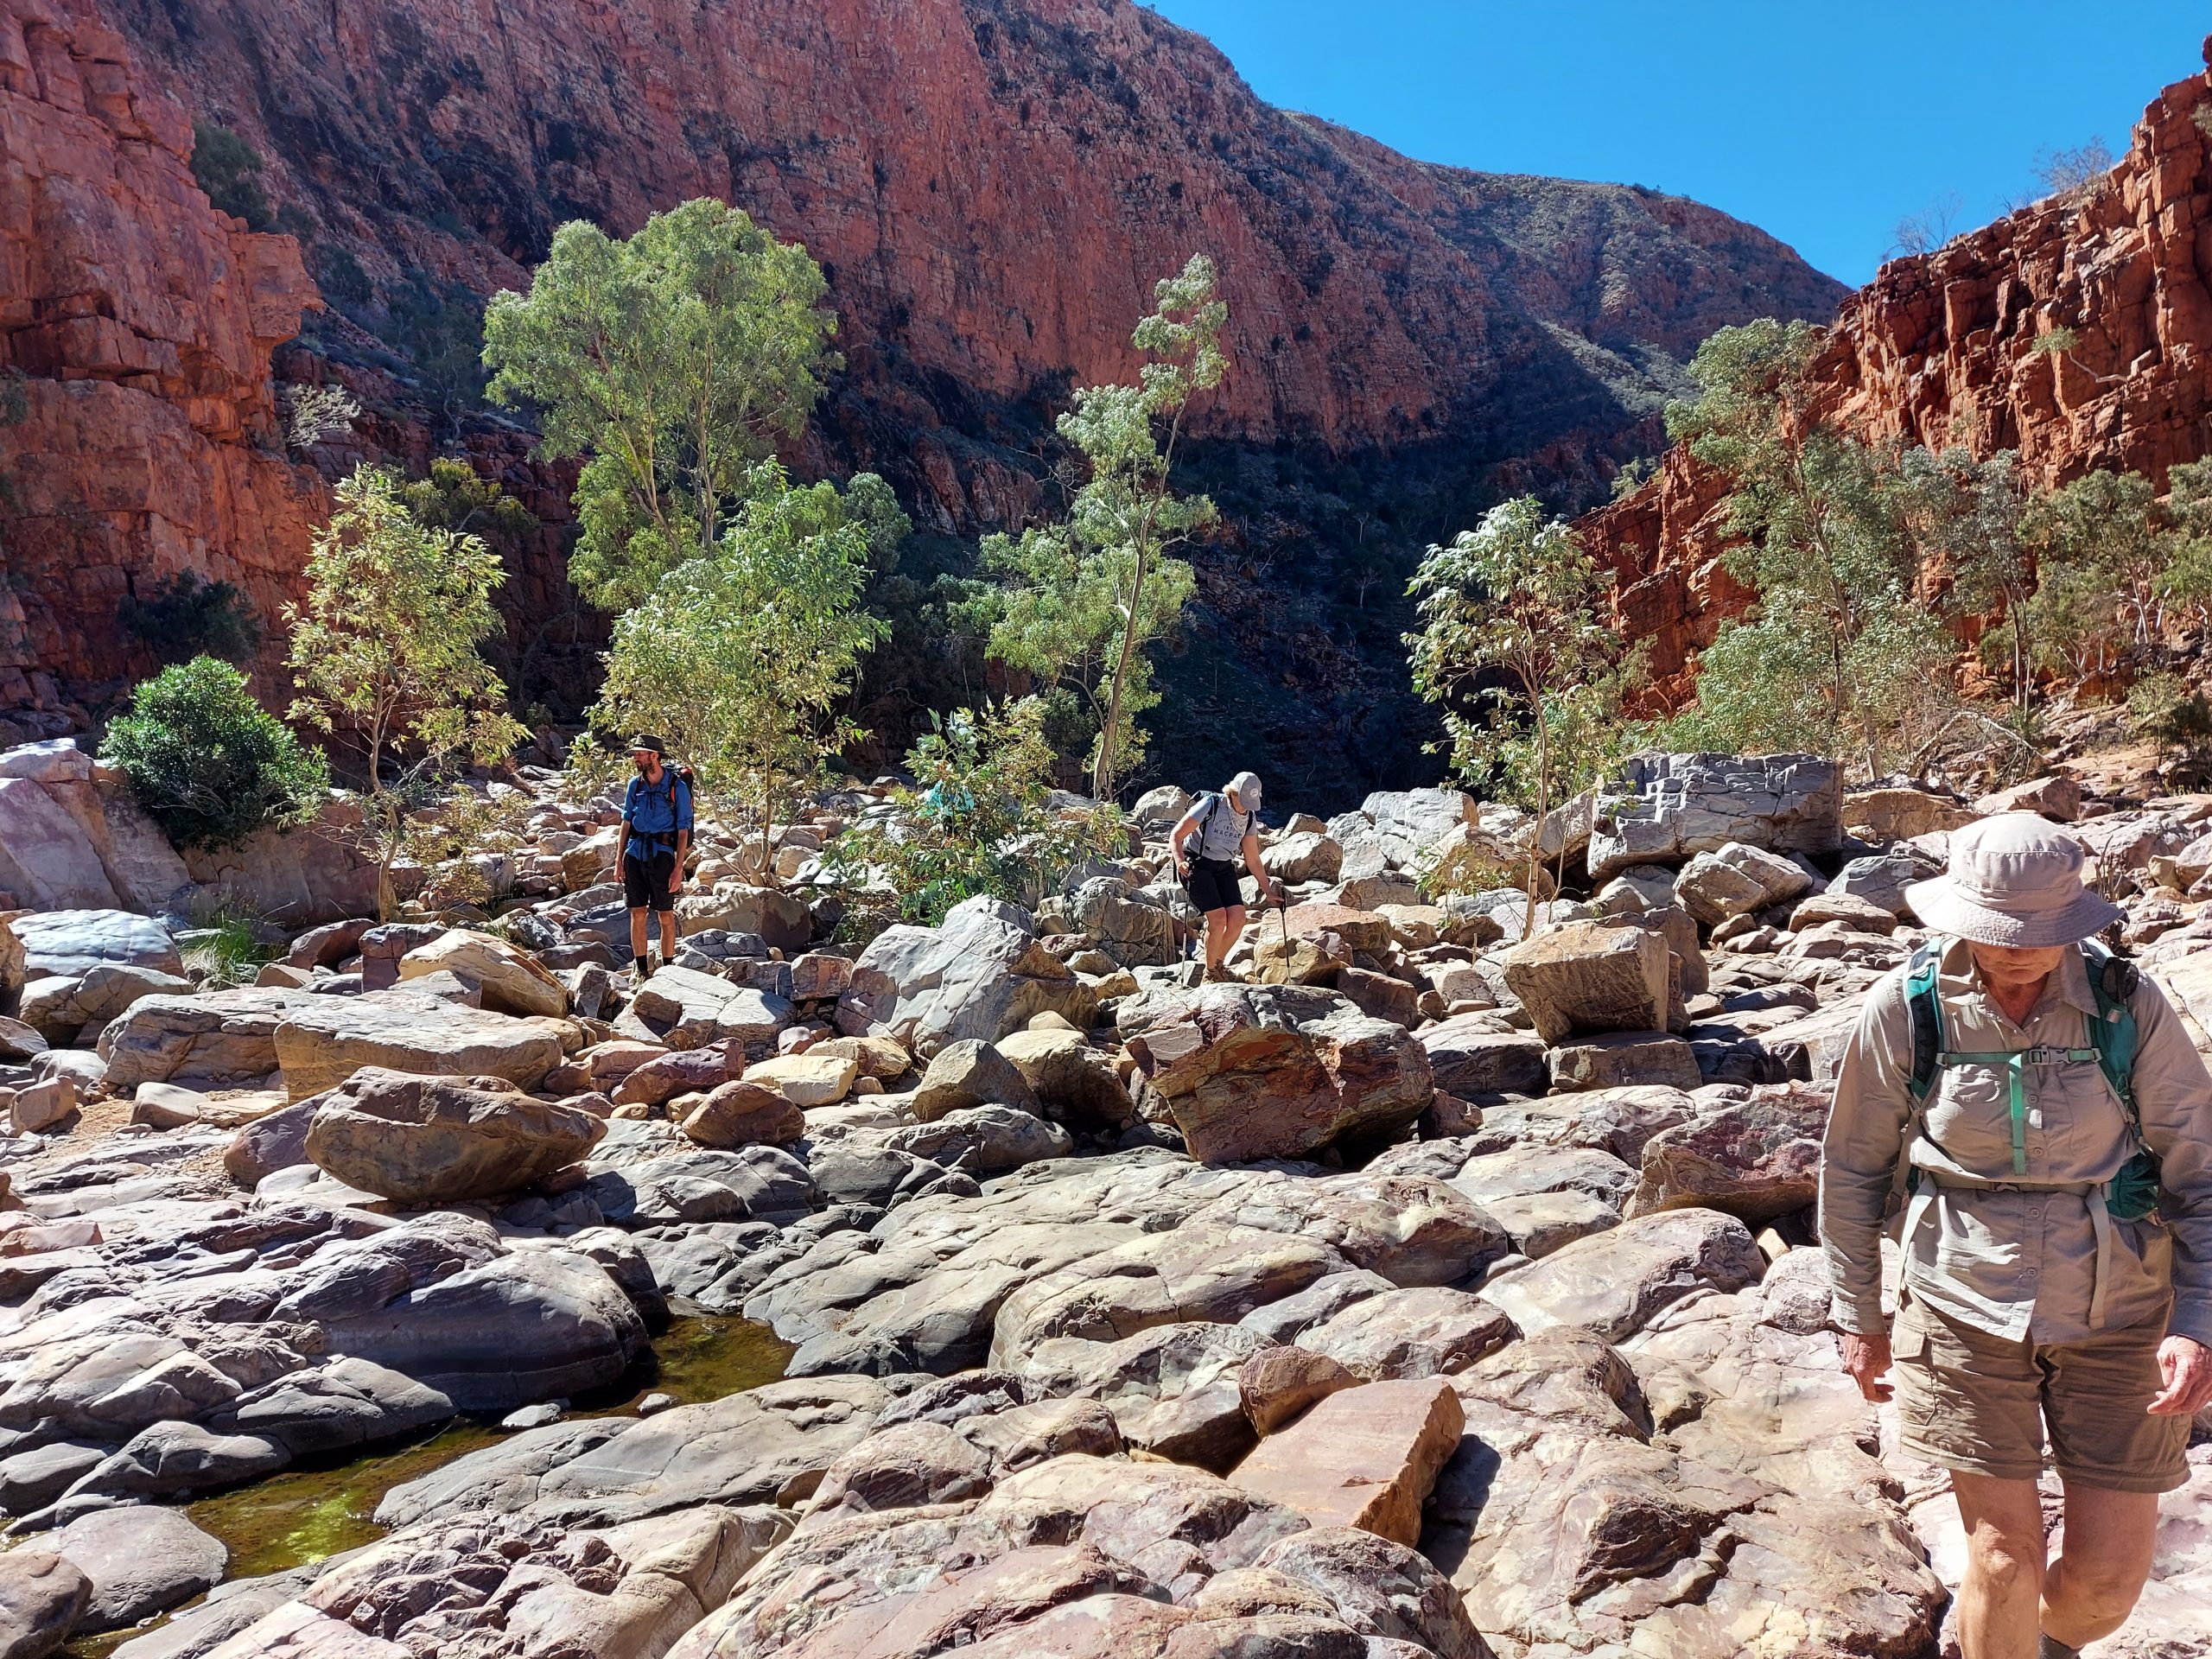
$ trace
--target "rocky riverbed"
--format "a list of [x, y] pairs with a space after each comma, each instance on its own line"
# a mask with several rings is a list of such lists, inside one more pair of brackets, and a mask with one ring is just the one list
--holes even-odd
[[[1976, 803], [1904, 787], [1846, 792], [1833, 766], [1803, 757], [1655, 757], [1540, 824], [1442, 790], [1379, 796], [1329, 822], [1300, 814], [1267, 840], [1294, 903], [1239, 946], [1236, 984], [1200, 984], [1163, 839], [1185, 799], [1164, 790], [1138, 803], [1128, 851], [1023, 906], [984, 898], [850, 949], [822, 853], [886, 798], [854, 790], [761, 840], [702, 836], [677, 960], [640, 985], [627, 969], [609, 801], [563, 801], [550, 772], [505, 785], [530, 840], [468, 863], [482, 909], [441, 897], [459, 871], [408, 872], [416, 915], [372, 925], [340, 820], [188, 867], [68, 743], [0, 753], [0, 1651], [440, 1659], [1086, 1654], [1369, 1659], [1936, 1654], [1960, 1551], [1941, 1472], [1910, 1464], [1839, 1370], [1809, 1209], [1832, 1068], [1861, 994], [1920, 937], [1902, 895], [1977, 811], [2027, 808], [2072, 824], [2130, 912], [2126, 940], [2193, 1020], [2212, 1020], [2212, 797], [2158, 797], [2058, 777]], [[2154, 1585], [2100, 1659], [2158, 1659], [2212, 1645], [2212, 1434], [2165, 1513]], [[225, 897], [271, 918], [277, 957], [251, 986], [215, 990], [191, 916]], [[1511, 869], [1532, 839], [1548, 861], [1537, 898], [1505, 884], [1427, 901], [1414, 876], [1440, 861]]]

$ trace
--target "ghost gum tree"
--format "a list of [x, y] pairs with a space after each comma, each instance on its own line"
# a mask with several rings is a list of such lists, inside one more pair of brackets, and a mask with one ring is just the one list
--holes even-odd
[[1076, 493], [1065, 523], [985, 538], [982, 561], [1009, 584], [988, 647], [991, 657], [1033, 675], [1046, 689], [1071, 688], [1084, 699], [1098, 727], [1088, 762], [1092, 796], [1105, 801], [1142, 757], [1147, 735], [1136, 721], [1158, 702], [1148, 649], [1173, 630], [1195, 586], [1192, 567], [1169, 552], [1212, 525], [1217, 515], [1209, 497], [1178, 497], [1169, 481], [1192, 399], [1221, 383], [1228, 365], [1219, 337], [1227, 316], [1211, 260], [1200, 254], [1155, 286], [1155, 309], [1137, 325], [1132, 341], [1147, 357], [1136, 384], [1081, 387], [1058, 429], [1090, 466], [1090, 477]]
[[289, 716], [327, 734], [346, 734], [364, 750], [367, 808], [378, 849], [379, 915], [388, 918], [392, 907], [391, 867], [405, 845], [411, 816], [429, 802], [435, 785], [463, 759], [486, 765], [505, 756], [528, 733], [505, 710], [506, 688], [480, 652], [504, 627], [490, 598], [505, 579], [502, 563], [479, 537], [418, 524], [400, 498], [401, 480], [385, 470], [361, 467], [337, 486], [334, 515], [315, 538], [305, 570], [307, 598], [283, 613], [290, 632], [289, 662], [299, 690]]
[[772, 480], [757, 470], [778, 441], [800, 433], [838, 359], [827, 346], [837, 320], [823, 304], [827, 282], [803, 245], [780, 243], [740, 209], [702, 198], [653, 216], [630, 238], [617, 241], [586, 221], [560, 226], [527, 295], [503, 291], [492, 298], [483, 321], [488, 397], [504, 404], [536, 407], [547, 458], [588, 455], [574, 496], [582, 532], [569, 564], [572, 581], [588, 601], [617, 611], [646, 601], [662, 577], [687, 560], [710, 556], [747, 496]]

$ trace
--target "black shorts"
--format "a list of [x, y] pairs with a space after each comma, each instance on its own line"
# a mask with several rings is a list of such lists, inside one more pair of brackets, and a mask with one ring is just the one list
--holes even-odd
[[675, 870], [675, 855], [672, 850], [657, 852], [645, 861], [626, 854], [621, 862], [626, 906], [632, 909], [646, 908], [661, 912], [671, 912], [673, 901], [669, 887]]
[[1185, 890], [1194, 906], [1203, 912], [1243, 906], [1245, 902], [1242, 895], [1238, 866], [1230, 861], [1201, 859], [1192, 860], [1190, 874], [1185, 883]]

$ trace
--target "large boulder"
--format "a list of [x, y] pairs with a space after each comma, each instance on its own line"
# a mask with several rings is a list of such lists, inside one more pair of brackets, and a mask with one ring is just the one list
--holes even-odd
[[295, 988], [245, 988], [227, 991], [186, 995], [149, 995], [136, 1001], [101, 1032], [97, 1051], [107, 1063], [106, 1084], [113, 1093], [126, 1093], [141, 1082], [160, 1082], [200, 1089], [228, 1088], [258, 1081], [280, 1069], [276, 1032], [297, 1010], [338, 1001]]
[[1714, 851], [1697, 853], [1681, 871], [1674, 884], [1676, 897], [1696, 921], [1708, 926], [1801, 896], [1812, 887], [1812, 876], [1791, 860], [1742, 842], [1730, 842]]
[[1233, 1484], [1302, 1513], [1317, 1527], [1353, 1527], [1410, 1547], [1419, 1542], [1421, 1506], [1446, 1461], [1457, 1451], [1465, 1418], [1459, 1399], [1447, 1382], [1432, 1378], [1374, 1382], [1331, 1394], [1290, 1427], [1269, 1436], [1230, 1476]]
[[532, 1090], [563, 1060], [565, 1043], [581, 1039], [576, 1028], [564, 1021], [500, 1014], [450, 1000], [442, 992], [455, 982], [441, 975], [410, 982], [404, 988], [351, 997], [307, 996], [288, 1011], [275, 1030], [275, 1046], [288, 1091], [295, 1101], [336, 1086], [365, 1065], [430, 1076], [493, 1076]]
[[1555, 1045], [1576, 1032], [1663, 1031], [1670, 1011], [1669, 947], [1659, 931], [1595, 922], [1572, 922], [1541, 933], [1509, 950], [1501, 963], [1506, 985], [1520, 1001], [1540, 1037]]
[[1803, 753], [1742, 757], [1713, 754], [1648, 753], [1630, 759], [1597, 802], [1587, 857], [1590, 876], [1601, 881], [1636, 864], [1678, 861], [1737, 842], [1778, 852], [1831, 853], [1841, 844], [1842, 770], [1834, 760]]
[[1478, 822], [1478, 804], [1472, 797], [1461, 791], [1431, 787], [1397, 791], [1377, 791], [1368, 795], [1361, 808], [1371, 823], [1385, 867], [1393, 870], [1415, 869], [1450, 833]]
[[1506, 1313], [1524, 1334], [1533, 1335], [1564, 1325], [1584, 1325], [1608, 1340], [1620, 1340], [1639, 1331], [1662, 1309], [1703, 1287], [1731, 1293], [1758, 1281], [1766, 1265], [1757, 1244], [1741, 1220], [1706, 1209], [1681, 1209], [1642, 1217], [1573, 1242], [1548, 1256], [1486, 1282], [1483, 1295]]
[[149, 918], [111, 909], [65, 909], [13, 916], [7, 924], [22, 950], [22, 976], [28, 980], [44, 976], [79, 976], [108, 963], [138, 966], [172, 975], [182, 974], [183, 965], [178, 947], [165, 927]]
[[1433, 1101], [1434, 1082], [1427, 1052], [1403, 1027], [1363, 1014], [1346, 1001], [1315, 988], [1209, 986], [1165, 1002], [1128, 1047], [1170, 1112], [1192, 1156], [1209, 1162], [1241, 1162], [1268, 1158], [1303, 1156], [1340, 1143], [1386, 1141], [1412, 1123]]
[[438, 938], [406, 952], [399, 960], [398, 975], [402, 981], [447, 971], [480, 988], [485, 1007], [514, 1014], [559, 1017], [568, 1013], [568, 991], [553, 973], [525, 951], [504, 940], [467, 930], [452, 929]]
[[1548, 1085], [1546, 1045], [1541, 1038], [1509, 1027], [1495, 1014], [1479, 1012], [1450, 1018], [1422, 1028], [1417, 1037], [1430, 1058], [1434, 1085], [1454, 1096], [1471, 1099], [1497, 1095], [1538, 1096], [1545, 1092]]
[[192, 1523], [180, 1510], [143, 1505], [99, 1510], [71, 1522], [54, 1540], [54, 1551], [88, 1579], [92, 1588], [77, 1630], [87, 1634], [127, 1627], [200, 1593], [219, 1580], [229, 1558], [225, 1545]]
[[43, 908], [111, 908], [122, 902], [92, 842], [75, 817], [38, 782], [28, 778], [0, 776], [0, 888], [14, 893], [19, 901]]
[[757, 936], [791, 956], [804, 950], [812, 938], [812, 916], [804, 901], [781, 888], [725, 882], [705, 893], [686, 894], [677, 901], [677, 913], [684, 935], [715, 930]]
[[6, 1659], [41, 1659], [59, 1650], [80, 1619], [93, 1592], [90, 1578], [71, 1560], [46, 1550], [16, 1548], [0, 1554], [0, 1654]]
[[1039, 1109], [1039, 1097], [1028, 1077], [992, 1043], [966, 1038], [946, 1046], [931, 1058], [907, 1104], [916, 1118], [925, 1123], [956, 1110], [984, 1104], [1003, 1104], [1034, 1114]]
[[1043, 1108], [1053, 1116], [1078, 1127], [1096, 1129], [1126, 1129], [1135, 1119], [1134, 1105], [1109, 1053], [1090, 1045], [1080, 1033], [1045, 1027], [1016, 1032], [999, 1039], [998, 1051], [1031, 1085]]
[[1341, 874], [1344, 861], [1344, 848], [1325, 833], [1308, 832], [1284, 836], [1262, 851], [1262, 867], [1270, 875], [1286, 882], [1336, 881]]
[[1089, 1027], [1098, 996], [1038, 943], [1027, 913], [1002, 901], [979, 895], [954, 906], [939, 929], [893, 925], [869, 944], [855, 965], [850, 986], [838, 1001], [837, 1025], [847, 1035], [888, 1034], [924, 1060], [954, 1041], [970, 1038], [989, 1042], [1024, 1027], [1039, 1012], [1056, 1012], [1078, 1029]]
[[322, 1099], [307, 1131], [306, 1151], [309, 1160], [347, 1185], [394, 1200], [409, 1208], [425, 1208], [508, 1194], [584, 1156], [606, 1135], [606, 1122], [585, 1111], [532, 1098], [503, 1079], [418, 1076], [367, 1066]]
[[1799, 1084], [1754, 1088], [1745, 1098], [1726, 1102], [1688, 1122], [1661, 1130], [1644, 1145], [1640, 1182], [1627, 1207], [1630, 1216], [1693, 1206], [1723, 1211], [1751, 1223], [1762, 1223], [1812, 1205], [1817, 1194], [1822, 1138], [1831, 1097], [1829, 1090]]
[[1171, 964], [1182, 959], [1175, 916], [1164, 906], [1135, 895], [1127, 882], [1113, 876], [1097, 876], [1083, 882], [1055, 906], [1067, 929], [1090, 936], [1105, 953], [1123, 967]]
[[22, 1019], [60, 1046], [72, 1046], [85, 1027], [101, 1028], [141, 998], [155, 995], [190, 995], [194, 989], [191, 981], [181, 976], [131, 964], [105, 963], [81, 976], [46, 977], [26, 988], [19, 1011]]
[[676, 1049], [694, 1049], [724, 1040], [763, 1055], [773, 1047], [782, 1029], [795, 1017], [792, 1004], [781, 995], [741, 985], [717, 974], [679, 966], [664, 966], [639, 988], [615, 1028], [638, 1039], [658, 1041]]

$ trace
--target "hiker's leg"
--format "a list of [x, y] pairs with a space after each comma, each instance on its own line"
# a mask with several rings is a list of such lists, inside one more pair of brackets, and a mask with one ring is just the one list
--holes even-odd
[[643, 906], [630, 908], [628, 914], [632, 960], [642, 960], [645, 956], [648, 947], [648, 924], [649, 910]]
[[1231, 906], [1223, 912], [1224, 919], [1224, 937], [1219, 959], [1224, 964], [1230, 950], [1233, 948], [1245, 925], [1247, 913], [1243, 906], [1240, 905]]
[[664, 963], [671, 962], [676, 955], [677, 935], [677, 919], [671, 907], [659, 912], [660, 931], [662, 945], [662, 958]]
[[1954, 1471], [1953, 1485], [1967, 1535], [1967, 1564], [1958, 1597], [1958, 1635], [1964, 1659], [2036, 1659], [2039, 1641], [2039, 1609], [2045, 1573], [2045, 1538], [2037, 1484], [2031, 1479], [2002, 1479]]
[[1205, 912], [1205, 953], [1208, 970], [1217, 970], [1221, 967], [1230, 940], [1229, 924], [1230, 912], [1224, 908]]
[[2146, 1581], [2153, 1558], [2158, 1507], [2157, 1494], [2102, 1490], [2065, 1481], [2065, 1530], [2059, 1556], [2050, 1563], [2043, 1592], [2042, 1630], [2063, 1643], [2077, 1648], [2113, 1632], [2126, 1621]]

